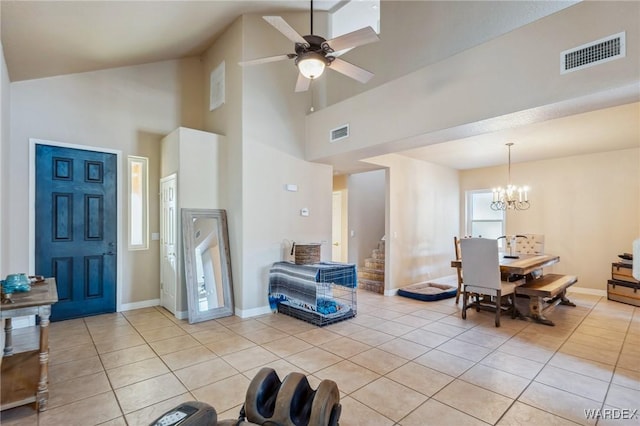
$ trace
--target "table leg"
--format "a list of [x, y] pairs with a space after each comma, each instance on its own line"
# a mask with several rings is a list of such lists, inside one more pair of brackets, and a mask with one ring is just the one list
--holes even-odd
[[13, 354], [12, 337], [12, 318], [6, 318], [5, 321], [5, 325], [4, 329], [5, 333], [5, 340], [4, 353], [3, 351], [4, 356], [9, 356]]
[[38, 386], [37, 395], [36, 395], [38, 411], [43, 411], [47, 409], [48, 398], [49, 394], [48, 387], [48, 363], [49, 355], [48, 338], [51, 308], [50, 306], [43, 306], [39, 308], [40, 328], [39, 355], [40, 371], [40, 376]]
[[566, 290], [565, 290], [557, 296], [551, 299], [546, 303], [551, 304], [552, 304], [557, 302], [558, 304], [568, 306], [575, 307], [577, 306], [566, 297]]
[[529, 307], [530, 311], [530, 315], [532, 319], [536, 322], [546, 325], [552, 326], [556, 325], [552, 321], [546, 318], [543, 314], [543, 309], [542, 307], [543, 301], [542, 297], [530, 297]]

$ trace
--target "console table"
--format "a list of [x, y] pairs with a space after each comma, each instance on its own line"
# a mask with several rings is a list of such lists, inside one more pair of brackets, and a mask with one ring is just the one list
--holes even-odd
[[[5, 344], [1, 366], [1, 389], [0, 410], [3, 410], [34, 402], [38, 411], [46, 410], [48, 398], [48, 366], [49, 350], [48, 341], [49, 319], [51, 312], [51, 305], [58, 301], [56, 282], [54, 278], [47, 278], [43, 282], [33, 284], [29, 292], [13, 293], [11, 298], [14, 303], [4, 303], [0, 305], [0, 318], [5, 319]], [[39, 348], [35, 350], [29, 350], [19, 353], [14, 353], [12, 345], [12, 318], [25, 316], [38, 315], [40, 322]]]

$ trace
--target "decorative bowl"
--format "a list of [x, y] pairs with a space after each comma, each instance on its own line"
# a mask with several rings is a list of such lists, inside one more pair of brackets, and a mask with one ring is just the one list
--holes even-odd
[[27, 274], [22, 273], [20, 274], [9, 274], [4, 281], [1, 282], [5, 294], [10, 294], [16, 292], [27, 292], [31, 290], [31, 282], [27, 275]]

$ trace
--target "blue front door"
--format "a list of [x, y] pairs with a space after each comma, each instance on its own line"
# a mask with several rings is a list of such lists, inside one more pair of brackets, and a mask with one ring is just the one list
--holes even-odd
[[116, 195], [117, 163], [115, 154], [45, 145], [36, 145], [36, 169], [35, 274], [56, 278], [59, 301], [53, 305], [51, 319], [56, 320], [75, 318], [104, 313], [115, 312], [116, 298], [117, 199]]

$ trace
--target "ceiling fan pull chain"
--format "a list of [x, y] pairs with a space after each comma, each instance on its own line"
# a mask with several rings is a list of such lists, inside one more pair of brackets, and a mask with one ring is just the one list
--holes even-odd
[[312, 89], [311, 92], [311, 105], [309, 111], [309, 112], [313, 113], [315, 111], [314, 106], [314, 96], [313, 89], [314, 88], [310, 87]]

